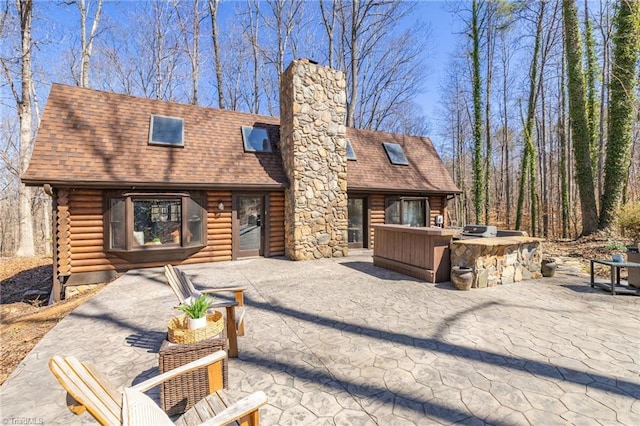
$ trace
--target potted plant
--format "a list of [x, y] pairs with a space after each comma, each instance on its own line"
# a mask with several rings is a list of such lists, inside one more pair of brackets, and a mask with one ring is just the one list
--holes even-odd
[[205, 327], [207, 321], [206, 314], [208, 309], [212, 306], [215, 301], [212, 297], [206, 295], [202, 295], [197, 298], [193, 299], [182, 304], [177, 308], [187, 315], [187, 329], [196, 329]]
[[623, 253], [627, 252], [627, 247], [622, 243], [618, 241], [612, 241], [604, 248], [611, 251], [612, 255], [612, 262], [624, 262], [624, 257]]

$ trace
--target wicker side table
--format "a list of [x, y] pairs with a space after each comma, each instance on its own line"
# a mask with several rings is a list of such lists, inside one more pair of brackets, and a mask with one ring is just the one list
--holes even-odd
[[[209, 383], [206, 367], [167, 381], [160, 386], [160, 398], [163, 410], [170, 416], [181, 414], [190, 408], [203, 398], [222, 387], [227, 389], [228, 375], [228, 366], [227, 359], [223, 359], [221, 368], [222, 384]], [[223, 330], [217, 337], [196, 343], [184, 344], [175, 344], [166, 340], [162, 343], [159, 353], [159, 371], [163, 373], [220, 350], [228, 350], [226, 335]]]

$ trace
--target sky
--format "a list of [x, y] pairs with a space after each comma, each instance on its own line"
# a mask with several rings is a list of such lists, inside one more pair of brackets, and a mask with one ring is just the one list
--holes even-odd
[[[420, 0], [416, 3], [411, 21], [418, 21], [423, 22], [429, 27], [430, 35], [428, 47], [424, 53], [424, 61], [427, 65], [425, 71], [428, 75], [424, 90], [416, 99], [416, 103], [422, 107], [423, 114], [427, 116], [434, 134], [440, 100], [439, 87], [446, 74], [446, 68], [449, 63], [449, 58], [459, 40], [460, 20], [447, 10], [447, 1]], [[44, 21], [49, 23], [44, 29], [52, 40], [58, 38], [75, 37], [75, 31], [71, 29], [77, 25], [78, 11], [75, 5], [65, 5], [61, 1], [47, 0], [35, 0], [40, 4]], [[132, 2], [141, 0], [122, 0], [118, 2], [105, 2], [103, 9], [103, 14], [109, 15], [113, 20], [126, 19], [126, 8], [123, 3]], [[224, 20], [226, 16], [233, 14], [233, 0], [222, 0], [221, 5], [219, 19]]]
[[[427, 82], [426, 91], [417, 98], [417, 103], [423, 107], [426, 117], [435, 117], [437, 114], [437, 105], [440, 99], [439, 91], [438, 87], [444, 79], [449, 62], [449, 56], [453, 53], [459, 37], [456, 33], [460, 31], [459, 26], [459, 20], [454, 17], [451, 12], [446, 11], [446, 2], [440, 1], [428, 1], [420, 1], [417, 6], [417, 13], [421, 14], [423, 19], [431, 26], [431, 37], [430, 42], [431, 50], [426, 53], [427, 57], [425, 61], [429, 64], [429, 68], [430, 75]], [[431, 119], [433, 125], [434, 118]]]

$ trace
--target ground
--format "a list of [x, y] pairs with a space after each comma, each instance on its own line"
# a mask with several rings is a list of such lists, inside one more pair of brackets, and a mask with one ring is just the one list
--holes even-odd
[[[60, 320], [76, 307], [94, 294], [97, 290], [77, 296], [56, 304], [47, 306], [52, 283], [52, 260], [48, 258], [0, 258], [0, 339], [3, 343], [0, 347], [0, 384], [2, 384], [19, 363], [44, 335]], [[25, 292], [30, 292], [25, 299]]]
[[[94, 295], [101, 287], [47, 307], [52, 281], [52, 262], [50, 258], [0, 258], [0, 339], [2, 343], [0, 350], [0, 386], [26, 355], [50, 329], [76, 307]], [[558, 263], [572, 269], [577, 273], [587, 273], [589, 266], [588, 258], [608, 258], [609, 254], [605, 247], [613, 236], [600, 233], [575, 241], [545, 242], [544, 247], [545, 257], [554, 257], [559, 259]], [[605, 276], [604, 268], [597, 271], [600, 275]], [[26, 299], [25, 292], [31, 292]]]

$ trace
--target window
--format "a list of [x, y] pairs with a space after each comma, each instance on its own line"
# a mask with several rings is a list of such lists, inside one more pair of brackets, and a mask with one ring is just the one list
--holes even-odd
[[271, 152], [271, 145], [268, 134], [267, 129], [263, 128], [256, 127], [242, 126], [242, 132], [244, 147], [245, 151], [250, 152]]
[[357, 160], [357, 158], [350, 141], [350, 139], [346, 139], [347, 144], [346, 147], [346, 156], [347, 160]]
[[179, 118], [166, 117], [157, 115], [152, 115], [151, 117], [149, 137], [149, 144], [167, 145], [174, 146], [184, 146], [184, 127], [183, 119]]
[[107, 251], [130, 252], [145, 250], [197, 247], [205, 245], [206, 238], [204, 222], [206, 217], [205, 202], [205, 196], [192, 195], [180, 193], [156, 194], [136, 193], [110, 196], [108, 200], [108, 222], [106, 232]]
[[383, 143], [384, 148], [391, 163], [395, 165], [404, 165], [408, 166], [409, 163], [404, 153], [402, 146], [398, 144], [394, 143]]
[[385, 205], [385, 223], [390, 224], [400, 224], [418, 227], [426, 227], [428, 223], [427, 219], [430, 215], [428, 199], [419, 197], [393, 197], [387, 199]]

